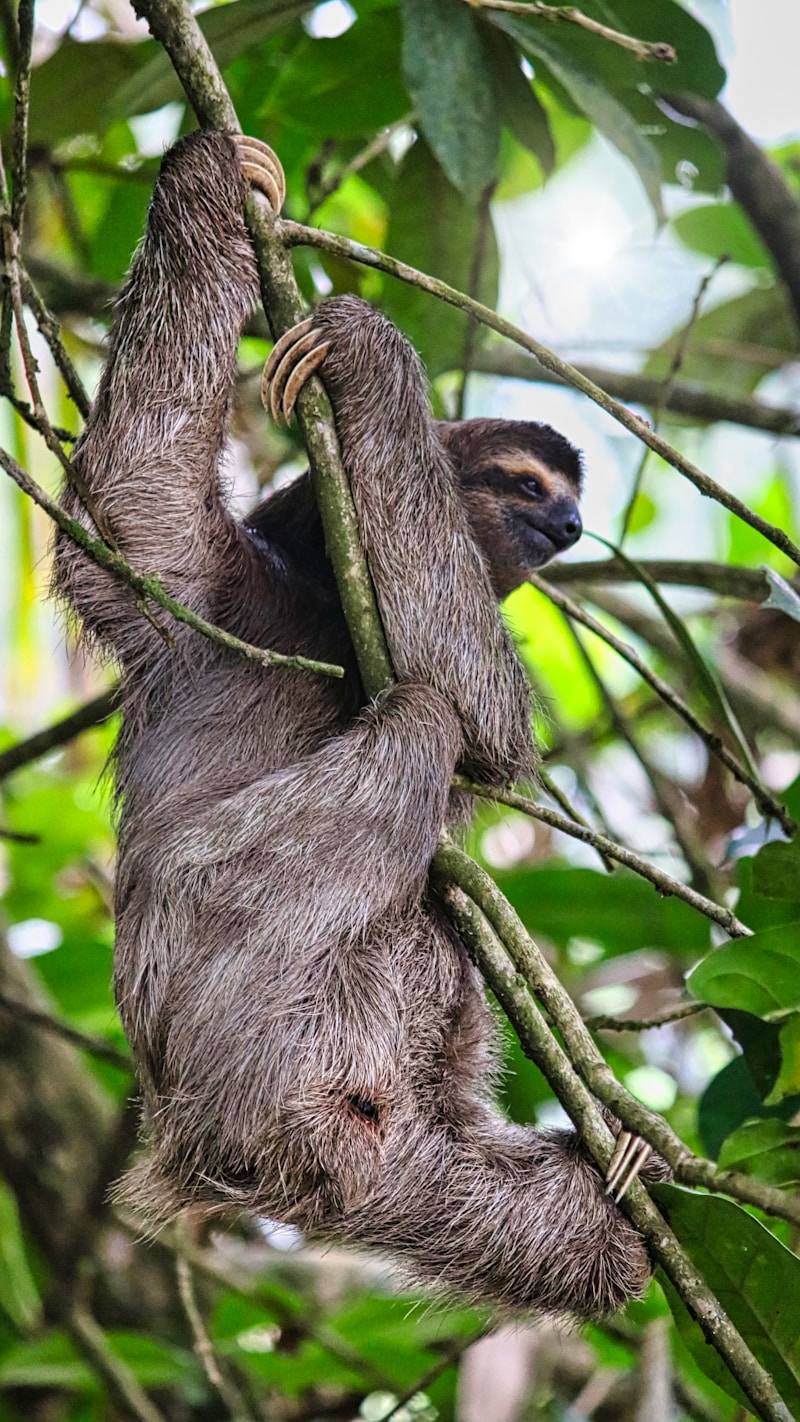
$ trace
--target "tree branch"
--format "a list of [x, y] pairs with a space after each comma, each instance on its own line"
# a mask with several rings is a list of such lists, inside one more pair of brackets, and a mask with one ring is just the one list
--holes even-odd
[[567, 596], [561, 593], [546, 580], [537, 574], [531, 574], [528, 580], [572, 619], [582, 624], [613, 648], [623, 660], [627, 661], [671, 709], [676, 712], [704, 743], [711, 754], [715, 755], [737, 779], [749, 789], [764, 814], [777, 820], [788, 835], [793, 833], [795, 824], [783, 805], [775, 798], [757, 777], [738, 761], [716, 733], [702, 723], [682, 697], [641, 658], [630, 645], [624, 642]]
[[[656, 582], [703, 588], [724, 597], [732, 597], [761, 604], [770, 595], [771, 586], [764, 570], [702, 561], [647, 559], [639, 559], [638, 563]], [[586, 586], [611, 582], [638, 582], [635, 570], [614, 556], [605, 559], [558, 562], [548, 566], [547, 581], [554, 584], [577, 583]]]
[[[772, 406], [752, 398], [730, 396], [690, 381], [676, 379], [663, 399], [663, 409], [702, 422], [729, 422], [771, 433], [792, 436], [800, 435], [800, 410], [785, 406]], [[570, 383], [521, 351], [490, 346], [478, 351], [473, 362], [475, 372], [537, 383], [570, 387]], [[653, 407], [659, 402], [660, 378], [637, 372], [621, 372], [595, 364], [580, 362], [574, 367], [586, 378], [622, 402]]]
[[[578, 1128], [590, 1153], [602, 1170], [606, 1170], [612, 1151], [612, 1136], [593, 1097], [580, 1077], [565, 1050], [556, 1042], [534, 1000], [525, 977], [520, 974], [518, 958], [509, 956], [513, 947], [524, 945], [527, 935], [519, 920], [488, 877], [460, 851], [450, 845], [441, 855], [437, 876], [448, 873], [471, 880], [468, 892], [440, 877], [441, 891], [461, 935], [483, 975], [491, 985], [518, 1034], [526, 1054], [535, 1062]], [[725, 1361], [759, 1416], [771, 1422], [791, 1422], [791, 1414], [777, 1393], [771, 1377], [753, 1355], [640, 1183], [636, 1180], [621, 1205], [648, 1242], [652, 1255], [665, 1271], [706, 1336]], [[596, 1052], [589, 1032], [585, 1032], [592, 1051]]]
[[573, 366], [559, 357], [550, 349], [484, 305], [445, 283], [378, 250], [344, 237], [282, 219], [278, 225], [281, 236], [291, 245], [309, 245], [379, 270], [426, 291], [467, 314], [529, 352], [546, 368], [583, 393], [691, 482], [704, 496], [712, 498], [758, 532], [800, 567], [800, 549], [783, 530], [762, 518], [672, 446], [646, 423]]
[[555, 6], [539, 3], [534, 0], [491, 0], [465, 0], [472, 7], [513, 13], [521, 16], [542, 19], [552, 22], [566, 22], [577, 26], [599, 38], [623, 48], [632, 53], [638, 61], [658, 61], [664, 63], [674, 63], [677, 59], [676, 51], [670, 43], [659, 41], [644, 41], [614, 29], [585, 14], [574, 6]]
[[578, 823], [524, 795], [511, 789], [499, 789], [483, 786], [461, 775], [456, 775], [453, 780], [454, 786], [469, 793], [516, 809], [545, 824], [595, 848], [603, 855], [629, 868], [651, 883], [661, 895], [677, 897], [721, 927], [733, 937], [747, 937], [753, 932], [728, 909], [694, 890], [642, 858], [633, 851], [586, 825]]
[[726, 155], [726, 179], [732, 193], [766, 246], [786, 287], [797, 319], [800, 324], [800, 203], [786, 181], [779, 167], [748, 135], [719, 100], [693, 95], [665, 95], [667, 104], [681, 114], [700, 124], [718, 139]]
[[59, 528], [99, 566], [129, 585], [143, 599], [148, 599], [165, 609], [178, 621], [190, 627], [208, 639], [258, 664], [268, 667], [277, 666], [340, 678], [345, 674], [342, 667], [295, 655], [288, 655], [257, 647], [212, 624], [168, 594], [156, 577], [137, 572], [114, 550], [101, 540], [93, 537], [33, 480], [6, 451], [0, 449], [0, 464], [20, 488], [49, 515]]
[[86, 730], [101, 724], [119, 709], [121, 702], [119, 686], [115, 686], [84, 703], [68, 715], [40, 731], [0, 752], [0, 782], [15, 771], [35, 761], [55, 749], [65, 744]]

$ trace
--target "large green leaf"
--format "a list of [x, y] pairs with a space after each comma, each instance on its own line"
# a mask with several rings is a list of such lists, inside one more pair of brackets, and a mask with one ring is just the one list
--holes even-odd
[[[800, 1260], [754, 1218], [738, 1206], [718, 1196], [700, 1194], [663, 1184], [651, 1188], [667, 1219], [718, 1300], [758, 1360], [771, 1375], [780, 1394], [793, 1416], [800, 1416], [800, 1331], [796, 1325], [800, 1314]], [[703, 1370], [740, 1402], [743, 1396], [728, 1370], [668, 1285], [665, 1289], [682, 1337]]]
[[384, 11], [359, 20], [340, 36], [329, 39], [304, 36], [294, 48], [267, 97], [263, 110], [266, 120], [275, 114], [320, 132], [320, 137], [345, 139], [372, 133], [402, 117], [411, 107], [401, 73], [399, 57], [401, 34], [399, 19], [396, 11]]
[[626, 109], [590, 69], [584, 67], [564, 40], [539, 22], [531, 24], [525, 19], [499, 12], [490, 12], [491, 22], [514, 39], [523, 51], [535, 60], [542, 61], [597, 129], [629, 159], [637, 170], [659, 220], [664, 218], [661, 194], [661, 171], [657, 153]]
[[[463, 290], [470, 287], [480, 220], [476, 210], [449, 181], [424, 142], [419, 139], [403, 160], [392, 197], [387, 247], [395, 256]], [[386, 282], [384, 303], [387, 311], [418, 349], [431, 375], [460, 366], [463, 356], [468, 318], [454, 308], [445, 307], [420, 290], [404, 283]], [[493, 308], [497, 298], [498, 258], [493, 228], [489, 221], [478, 293], [479, 299]]]
[[726, 1139], [719, 1154], [718, 1164], [721, 1169], [729, 1169], [756, 1176], [769, 1183], [781, 1186], [795, 1185], [800, 1181], [800, 1129], [776, 1118], [747, 1121]]
[[694, 208], [676, 217], [672, 225], [684, 243], [694, 250], [717, 259], [725, 256], [742, 265], [757, 267], [768, 267], [772, 264], [769, 254], [740, 208], [732, 203], [715, 203]]
[[601, 945], [610, 954], [634, 952], [647, 948], [660, 948], [691, 955], [709, 944], [708, 922], [679, 900], [659, 897], [645, 881], [621, 869], [611, 876], [588, 868], [545, 867], [501, 871], [495, 876], [532, 933], [564, 947], [572, 938], [583, 938]]
[[464, 4], [448, 0], [402, 0], [401, 9], [404, 25], [402, 56], [407, 85], [419, 115], [420, 124], [427, 140], [448, 178], [468, 199], [474, 200], [495, 177], [499, 146], [500, 124], [496, 91], [487, 68], [475, 18]]
[[544, 175], [549, 175], [555, 167], [556, 151], [548, 115], [531, 82], [522, 71], [518, 54], [512, 41], [492, 27], [483, 26], [481, 36], [486, 62], [494, 80], [502, 119], [520, 143], [536, 155]]
[[687, 977], [687, 985], [693, 996], [716, 1007], [739, 1009], [769, 1020], [776, 1020], [800, 1008], [800, 923], [791, 923], [763, 930], [751, 937], [728, 943], [709, 954]]

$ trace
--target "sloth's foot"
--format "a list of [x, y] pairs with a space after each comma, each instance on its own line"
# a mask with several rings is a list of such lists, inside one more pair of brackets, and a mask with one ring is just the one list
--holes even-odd
[[639, 1137], [625, 1130], [621, 1130], [617, 1138], [614, 1150], [606, 1174], [606, 1194], [610, 1194], [615, 1201], [619, 1203], [652, 1154], [651, 1147]]
[[299, 392], [311, 375], [320, 367], [328, 352], [330, 343], [314, 327], [314, 317], [309, 317], [288, 330], [276, 343], [265, 365], [261, 383], [261, 399], [276, 423], [289, 423]]
[[249, 183], [263, 193], [267, 199], [275, 216], [280, 212], [285, 198], [285, 179], [281, 163], [271, 148], [261, 140], [242, 134], [232, 134], [231, 136], [237, 151], [242, 171]]

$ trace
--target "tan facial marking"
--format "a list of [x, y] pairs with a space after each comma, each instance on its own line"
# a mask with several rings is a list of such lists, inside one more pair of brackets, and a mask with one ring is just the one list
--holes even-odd
[[[576, 498], [576, 488], [566, 474], [545, 464], [534, 456], [520, 451], [510, 451], [497, 457], [493, 462], [522, 486], [525, 480], [535, 478], [539, 481], [545, 494], [551, 499]], [[520, 486], [520, 494], [524, 494], [524, 490]]]

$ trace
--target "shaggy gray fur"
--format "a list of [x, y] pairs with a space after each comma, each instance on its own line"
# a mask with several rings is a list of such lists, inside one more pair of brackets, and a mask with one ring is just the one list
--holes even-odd
[[[351, 296], [325, 303], [314, 318], [331, 346], [323, 369], [399, 683], [366, 709], [306, 476], [267, 501], [244, 527], [226, 509], [219, 471], [239, 332], [256, 299], [256, 271], [242, 216], [245, 184], [227, 136], [195, 133], [165, 156], [144, 239], [118, 307], [107, 367], [75, 458], [124, 555], [201, 613], [252, 642], [345, 663], [346, 682], [253, 666], [172, 623], [173, 648], [138, 614], [126, 589], [58, 540], [57, 584], [93, 635], [124, 667], [124, 722], [116, 757], [120, 812], [115, 991], [141, 1076], [149, 1150], [123, 1189], [154, 1220], [192, 1205], [210, 1214], [244, 1208], [297, 1224], [314, 1235], [388, 1250], [419, 1276], [472, 1296], [594, 1317], [615, 1309], [642, 1289], [649, 1271], [644, 1249], [570, 1132], [527, 1129], [506, 1123], [493, 1103], [496, 1037], [480, 981], [426, 885], [441, 827], [465, 814], [447, 790], [456, 766], [497, 785], [527, 772], [532, 763], [527, 682], [497, 612], [495, 593], [525, 576], [521, 544], [496, 490], [481, 489], [469, 450], [529, 453], [551, 465], [563, 438], [541, 426], [493, 422], [437, 428], [431, 420], [418, 358], [391, 323]], [[85, 518], [72, 491], [65, 491], [70, 512]], [[575, 484], [577, 455], [564, 463]]]

